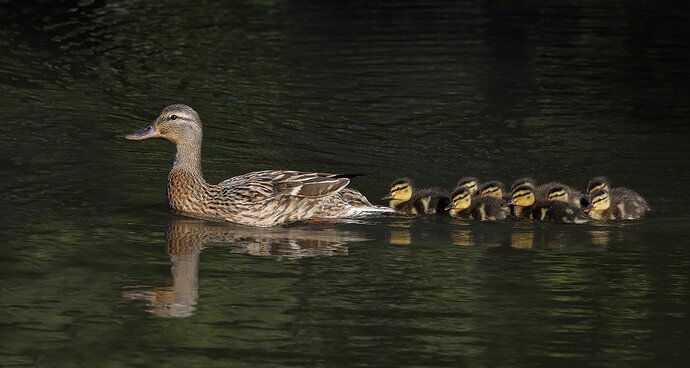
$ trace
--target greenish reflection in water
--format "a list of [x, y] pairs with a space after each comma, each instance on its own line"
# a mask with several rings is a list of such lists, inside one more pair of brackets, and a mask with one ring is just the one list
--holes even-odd
[[[160, 364], [174, 366], [554, 366], [682, 365], [688, 358], [690, 283], [687, 201], [689, 149], [688, 8], [641, 1], [577, 4], [531, 1], [516, 3], [421, 2], [415, 3], [244, 1], [227, 3], [180, 1], [73, 1], [36, 3], [0, 1], [0, 99], [3, 121], [0, 127], [0, 223], [4, 241], [0, 246], [0, 366], [124, 366]], [[265, 231], [173, 218], [164, 206], [164, 182], [173, 153], [168, 142], [127, 143], [119, 137], [153, 119], [162, 107], [177, 101], [191, 105], [202, 115], [205, 131], [204, 168], [207, 179], [214, 183], [233, 175], [266, 168], [372, 173], [352, 183], [371, 198], [379, 198], [392, 178], [412, 175], [420, 185], [450, 186], [466, 174], [506, 181], [529, 174], [541, 181], [556, 179], [581, 188], [591, 176], [603, 174], [644, 194], [656, 212], [646, 221], [578, 226], [512, 223], [486, 224], [399, 217], [317, 227], [298, 226]]]

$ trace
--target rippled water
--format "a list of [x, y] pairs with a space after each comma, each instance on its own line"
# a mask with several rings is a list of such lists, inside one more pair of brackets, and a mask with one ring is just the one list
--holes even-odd
[[[690, 283], [689, 204], [687, 200], [690, 127], [688, 123], [690, 10], [686, 5], [662, 6], [644, 1], [585, 3], [534, 1], [501, 4], [493, 2], [291, 2], [269, 1], [216, 2], [68, 1], [32, 4], [0, 0], [0, 98], [3, 120], [0, 129], [0, 225], [4, 239], [0, 248], [0, 366], [125, 366], [161, 364], [176, 366], [545, 366], [567, 363], [578, 366], [681, 366], [688, 358]], [[168, 142], [126, 142], [120, 136], [148, 124], [165, 105], [178, 102], [190, 104], [201, 114], [205, 129], [204, 172], [211, 183], [249, 171], [271, 168], [370, 173], [351, 184], [372, 198], [380, 197], [394, 177], [413, 176], [420, 185], [451, 186], [463, 174], [507, 181], [526, 175], [582, 187], [590, 177], [602, 174], [645, 195], [655, 211], [646, 221], [575, 226], [534, 223], [471, 224], [438, 219], [380, 218], [361, 223], [264, 229], [214, 224], [171, 216], [165, 205], [165, 179], [174, 150]]]

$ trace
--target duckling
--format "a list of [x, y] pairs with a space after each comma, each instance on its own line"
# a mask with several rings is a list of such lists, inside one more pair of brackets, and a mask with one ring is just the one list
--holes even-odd
[[486, 196], [493, 197], [499, 199], [504, 199], [505, 190], [505, 186], [499, 181], [490, 181], [488, 182], [482, 183], [478, 190], [480, 196]]
[[476, 195], [480, 184], [479, 180], [475, 177], [464, 177], [460, 179], [456, 185], [456, 188], [467, 188], [470, 192], [472, 195]]
[[430, 188], [414, 191], [412, 178], [402, 178], [396, 180], [390, 185], [389, 194], [383, 197], [382, 200], [389, 200], [389, 206], [398, 212], [415, 215], [422, 214], [443, 214], [448, 212], [447, 208], [450, 203], [450, 199], [438, 189]]
[[640, 210], [633, 210], [642, 214], [651, 210], [645, 199], [639, 194], [625, 187], [612, 187], [608, 178], [601, 176], [597, 176], [590, 180], [587, 186], [587, 194], [589, 194], [588, 201], [591, 196], [592, 193], [598, 190], [602, 190], [609, 191], [613, 197], [619, 198], [623, 198], [631, 204], [627, 205]]
[[645, 199], [636, 192], [623, 188], [615, 188], [609, 192], [605, 189], [596, 189], [589, 194], [589, 200], [590, 204], [585, 210], [592, 219], [601, 220], [613, 220], [617, 219], [630, 220], [643, 218], [647, 212], [651, 210]]
[[454, 190], [451, 196], [452, 203], [449, 207], [449, 214], [453, 217], [464, 219], [475, 219], [483, 221], [496, 221], [505, 219], [509, 215], [509, 210], [503, 206], [503, 200], [492, 196], [482, 195], [473, 198], [471, 192], [468, 188], [459, 187]]
[[[512, 216], [517, 219], [522, 218], [530, 218], [530, 211], [536, 200], [536, 197], [534, 191], [535, 189], [531, 181], [524, 184], [518, 185], [512, 189], [510, 197], [503, 205], [509, 207]], [[514, 185], [523, 180], [524, 179], [519, 179], [512, 185]]]
[[538, 219], [536, 220], [566, 223], [584, 223], [589, 221], [588, 217], [582, 210], [567, 202], [556, 200], [551, 200], [537, 199], [534, 188], [532, 188], [527, 185], [520, 185], [513, 191], [511, 200], [508, 204], [514, 217], [519, 218]]

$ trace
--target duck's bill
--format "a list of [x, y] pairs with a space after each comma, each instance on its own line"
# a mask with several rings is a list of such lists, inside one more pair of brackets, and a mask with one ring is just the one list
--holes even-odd
[[390, 195], [387, 195], [383, 197], [382, 196], [381, 200], [391, 200], [394, 198]]
[[502, 204], [503, 207], [509, 207], [515, 204], [514, 203], [511, 199], [510, 201], [507, 201]]
[[127, 135], [125, 135], [125, 138], [129, 140], [141, 140], [151, 138], [160, 137], [161, 133], [156, 129], [152, 126], [150, 126]]
[[454, 208], [455, 208], [455, 204], [451, 204], [447, 205], [444, 209], [444, 210], [448, 211]]

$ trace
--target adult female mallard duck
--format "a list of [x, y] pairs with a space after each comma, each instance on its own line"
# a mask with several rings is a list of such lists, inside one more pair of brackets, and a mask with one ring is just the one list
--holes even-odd
[[201, 167], [202, 124], [198, 114], [189, 106], [178, 104], [166, 107], [151, 125], [124, 137], [131, 140], [141, 140], [151, 138], [165, 138], [176, 144], [175, 159], [167, 181], [167, 201], [174, 211], [187, 216], [215, 221], [225, 221], [264, 227], [316, 219], [334, 219], [360, 217], [378, 212], [391, 212], [388, 208], [373, 205], [360, 193], [354, 189], [346, 188], [350, 181], [348, 175], [274, 170], [256, 171], [228, 179], [216, 185], [207, 183], [203, 178]]
[[401, 178], [396, 180], [390, 185], [388, 194], [381, 199], [389, 201], [389, 207], [398, 212], [415, 215], [434, 214], [446, 214], [448, 205], [450, 204], [450, 198], [440, 190], [432, 188], [418, 190], [414, 190], [412, 179], [406, 178]]

